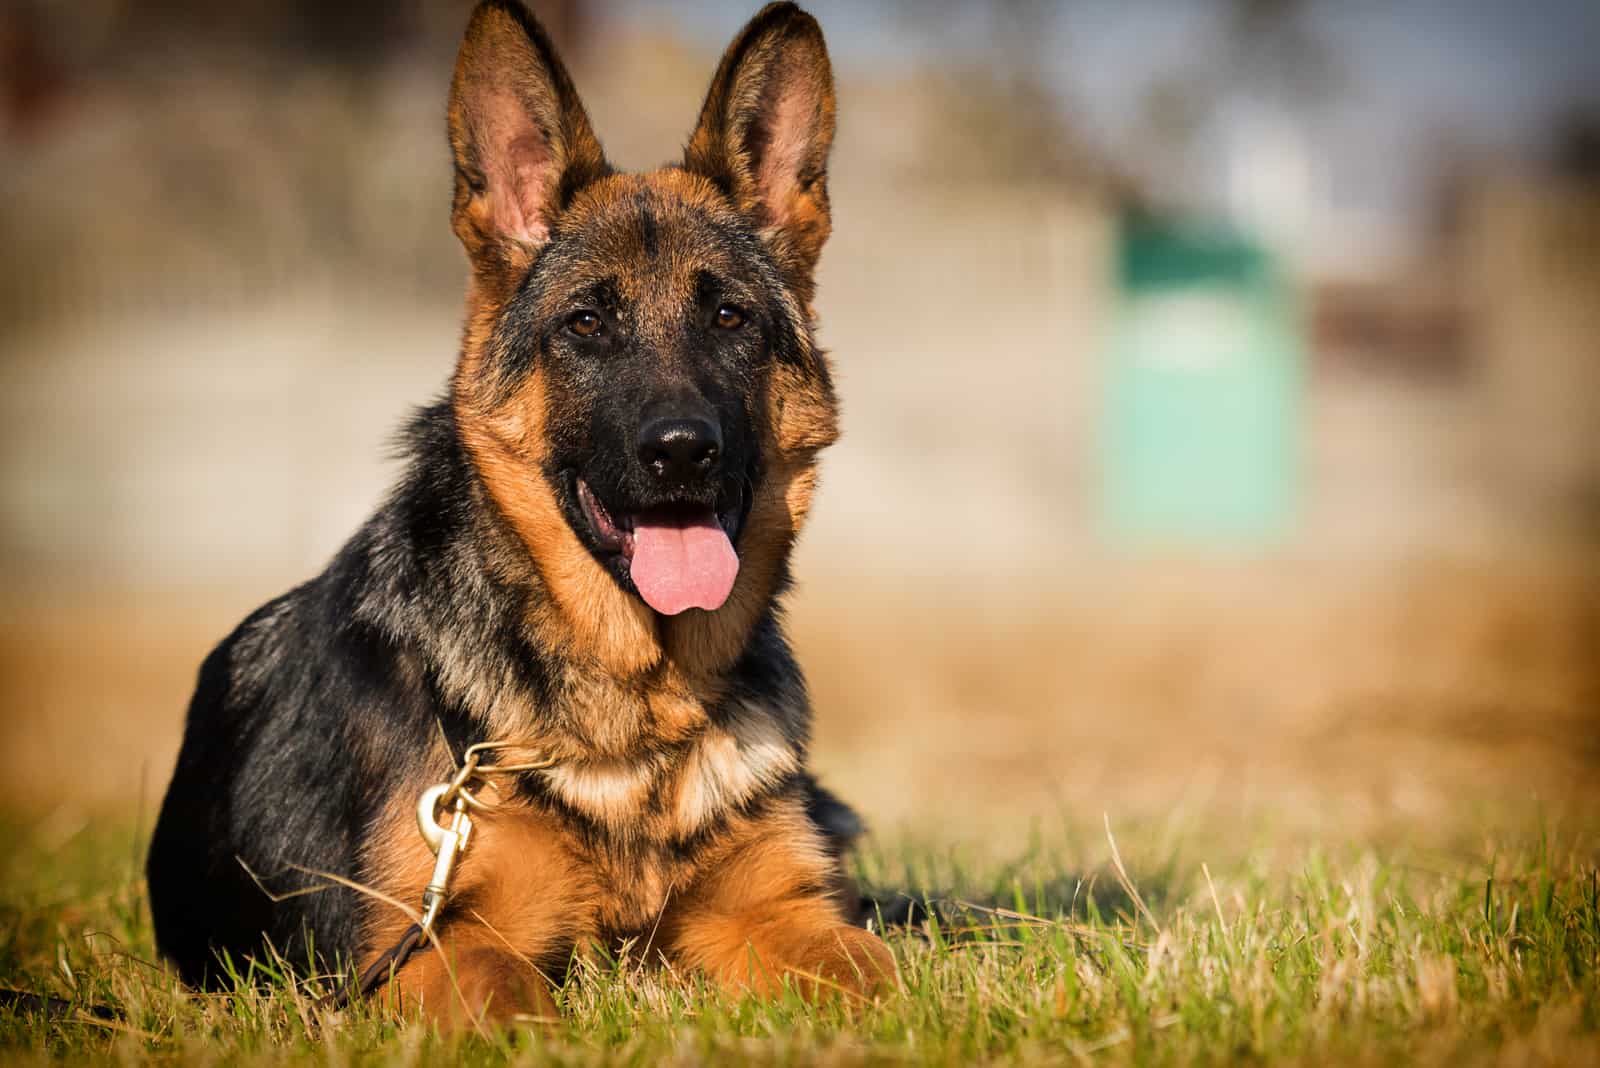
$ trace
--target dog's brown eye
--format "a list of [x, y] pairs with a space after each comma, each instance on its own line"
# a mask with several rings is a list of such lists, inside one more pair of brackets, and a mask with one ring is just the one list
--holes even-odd
[[716, 323], [719, 328], [731, 330], [743, 325], [745, 319], [744, 315], [738, 308], [724, 303], [717, 309], [716, 318]]
[[592, 337], [600, 333], [603, 326], [603, 322], [599, 315], [591, 311], [584, 310], [575, 313], [568, 320], [568, 328], [575, 334], [581, 337]]

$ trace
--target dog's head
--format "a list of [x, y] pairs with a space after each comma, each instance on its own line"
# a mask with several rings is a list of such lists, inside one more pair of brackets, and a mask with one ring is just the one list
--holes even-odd
[[732, 658], [783, 577], [787, 555], [809, 505], [816, 453], [836, 438], [836, 408], [827, 365], [811, 336], [812, 273], [831, 226], [825, 170], [834, 127], [834, 98], [828, 57], [817, 22], [790, 3], [768, 5], [737, 35], [718, 68], [681, 164], [640, 175], [618, 174], [608, 164], [570, 79], [540, 26], [515, 0], [491, 0], [476, 8], [458, 59], [450, 98], [449, 128], [455, 166], [453, 225], [473, 265], [465, 342], [452, 389], [458, 426], [491, 497], [521, 537], [565, 619], [559, 631], [616, 667], [641, 667], [665, 645], [714, 667]]

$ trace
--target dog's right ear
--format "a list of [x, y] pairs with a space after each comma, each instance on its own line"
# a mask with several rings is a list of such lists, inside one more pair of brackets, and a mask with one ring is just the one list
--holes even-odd
[[548, 239], [553, 219], [583, 186], [610, 172], [603, 151], [568, 75], [542, 27], [517, 0], [485, 0], [475, 8], [457, 59], [450, 95], [448, 124], [455, 171], [452, 224], [479, 275], [526, 271], [537, 249]]
[[756, 14], [729, 46], [711, 83], [697, 127], [685, 149], [685, 168], [710, 179], [755, 221], [766, 243], [806, 301], [810, 299], [813, 271], [832, 226], [827, 186], [827, 162], [835, 130], [835, 98], [831, 68], [822, 32], [815, 19], [792, 3], [776, 1]]

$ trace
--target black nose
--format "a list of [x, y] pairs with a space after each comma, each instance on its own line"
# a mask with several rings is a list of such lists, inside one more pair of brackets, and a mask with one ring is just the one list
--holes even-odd
[[667, 484], [686, 485], [708, 478], [719, 469], [722, 450], [722, 441], [719, 427], [714, 422], [702, 418], [664, 417], [647, 421], [639, 431], [637, 454], [641, 463], [651, 475]]

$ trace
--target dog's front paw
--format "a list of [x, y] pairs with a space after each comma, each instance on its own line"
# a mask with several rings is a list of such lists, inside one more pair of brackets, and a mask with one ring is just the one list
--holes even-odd
[[[820, 901], [759, 919], [699, 915], [677, 932], [673, 955], [683, 966], [708, 974], [730, 991], [774, 994], [787, 983], [810, 1000], [844, 994], [871, 997], [898, 982], [894, 958], [886, 944], [872, 932], [840, 922], [835, 912]], [[797, 917], [795, 911], [811, 912], [811, 916]]]
[[839, 925], [820, 937], [794, 970], [808, 996], [824, 995], [829, 989], [837, 989], [871, 998], [899, 984], [895, 960], [889, 947], [876, 934], [854, 926]]
[[503, 1025], [525, 1016], [551, 1020], [558, 1014], [548, 982], [527, 962], [499, 948], [488, 946], [466, 947], [453, 951], [447, 945], [442, 953], [436, 949], [418, 957], [396, 977], [405, 1000], [447, 1030], [466, 1030], [482, 1025]]

